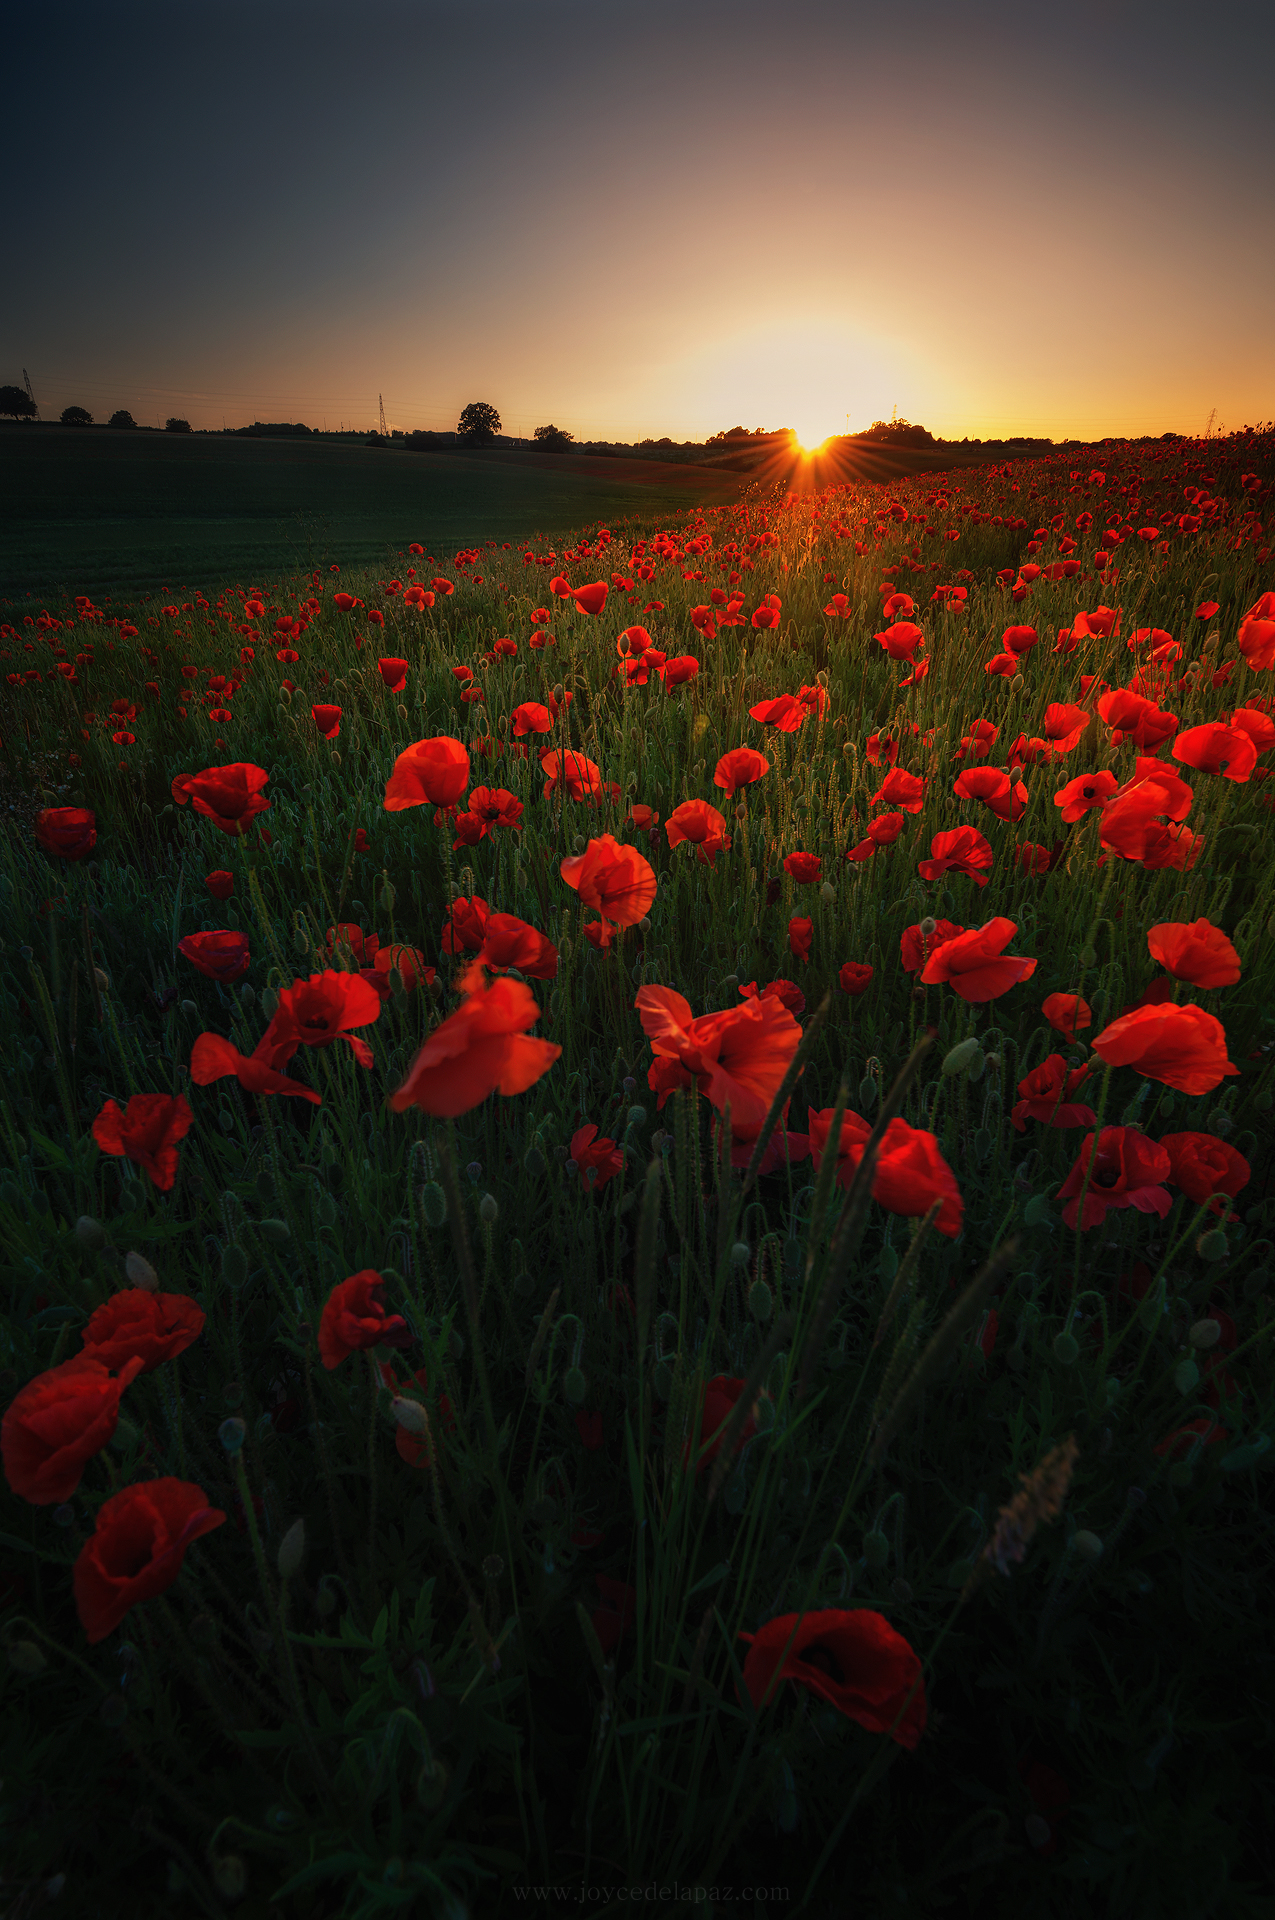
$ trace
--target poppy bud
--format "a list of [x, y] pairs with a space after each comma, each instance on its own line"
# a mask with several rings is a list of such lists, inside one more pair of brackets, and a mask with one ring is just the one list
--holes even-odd
[[423, 1438], [428, 1432], [428, 1420], [426, 1412], [420, 1402], [408, 1397], [398, 1396], [391, 1401], [391, 1411], [398, 1426], [402, 1428], [414, 1437]]
[[1073, 1551], [1084, 1561], [1091, 1563], [1097, 1561], [1104, 1551], [1102, 1539], [1090, 1530], [1080, 1530], [1074, 1536], [1072, 1542]]
[[333, 749], [330, 754], [330, 761], [333, 768], [339, 770], [342, 764], [342, 758], [339, 750]]
[[588, 1390], [588, 1379], [579, 1367], [571, 1366], [565, 1373], [563, 1383], [564, 1395], [572, 1405], [581, 1405], [587, 1396]]
[[524, 1171], [536, 1179], [542, 1178], [547, 1170], [547, 1164], [543, 1155], [536, 1146], [532, 1146], [524, 1156], [523, 1163]]
[[310, 940], [308, 932], [302, 927], [298, 927], [294, 930], [293, 941], [294, 948], [299, 957], [303, 958], [310, 952]]
[[227, 1854], [214, 1860], [211, 1866], [211, 1876], [218, 1894], [228, 1902], [236, 1902], [242, 1898], [246, 1887], [246, 1867], [241, 1855]]
[[1191, 1327], [1188, 1337], [1190, 1345], [1197, 1350], [1208, 1350], [1215, 1346], [1221, 1338], [1222, 1329], [1220, 1324], [1216, 1319], [1206, 1318], [1196, 1323]]
[[292, 693], [289, 688], [284, 687], [280, 689], [280, 703], [290, 706], [292, 698]]
[[80, 1245], [89, 1251], [96, 1251], [105, 1245], [106, 1236], [105, 1231], [98, 1221], [89, 1216], [80, 1216], [74, 1229], [76, 1238]]
[[494, 1223], [498, 1216], [499, 1211], [498, 1204], [492, 1194], [488, 1193], [483, 1195], [479, 1205], [479, 1216], [484, 1223], [489, 1225]]
[[396, 900], [396, 892], [392, 884], [386, 881], [380, 890], [379, 897], [379, 903], [385, 912], [393, 912]]
[[233, 1455], [239, 1452], [243, 1445], [246, 1433], [246, 1425], [243, 1419], [233, 1415], [221, 1423], [218, 1432], [218, 1438], [227, 1454]]
[[420, 1204], [427, 1223], [432, 1228], [439, 1229], [445, 1224], [447, 1215], [446, 1197], [443, 1190], [437, 1182], [430, 1182], [422, 1186], [419, 1196]]
[[869, 1113], [877, 1101], [877, 1087], [875, 1079], [871, 1075], [867, 1075], [861, 1080], [858, 1090], [858, 1103], [865, 1113]]
[[449, 1770], [441, 1760], [433, 1757], [423, 1765], [418, 1774], [416, 1784], [417, 1798], [423, 1809], [432, 1812], [440, 1807], [446, 1794], [450, 1779]]
[[748, 808], [742, 803], [735, 808], [734, 813], [736, 820], [742, 824], [748, 819]]
[[1083, 949], [1079, 956], [1081, 966], [1085, 968], [1096, 967], [1098, 958], [1094, 947], [1090, 946]]
[[1176, 1367], [1173, 1377], [1176, 1390], [1185, 1397], [1193, 1392], [1198, 1384], [1200, 1375], [1198, 1366], [1193, 1359], [1186, 1359]]
[[770, 1287], [764, 1280], [758, 1279], [751, 1286], [748, 1293], [748, 1309], [754, 1318], [764, 1323], [769, 1321], [773, 1308], [773, 1296]]
[[643, 933], [649, 932], [651, 927], [651, 922], [649, 917], [643, 917], [637, 924], [639, 931]]
[[976, 1037], [971, 1036], [948, 1051], [941, 1064], [941, 1073], [947, 1077], [953, 1077], [963, 1072], [971, 1066], [976, 1056], [982, 1058], [980, 1045]]
[[158, 1276], [149, 1262], [137, 1251], [128, 1251], [125, 1260], [125, 1274], [130, 1286], [150, 1292], [157, 1292], [159, 1288]]
[[271, 987], [266, 987], [260, 996], [262, 1012], [268, 1020], [272, 1020], [277, 1012], [279, 1003], [278, 995], [275, 989]]
[[100, 967], [94, 967], [94, 976], [98, 987], [101, 992], [108, 992], [110, 988], [110, 979], [107, 973]]
[[1214, 1229], [1201, 1235], [1196, 1244], [1196, 1251], [1202, 1259], [1211, 1262], [1218, 1262], [1226, 1259], [1230, 1251], [1225, 1234], [1219, 1229]]
[[1065, 1332], [1057, 1335], [1052, 1344], [1054, 1355], [1062, 1365], [1070, 1367], [1075, 1364], [1079, 1357], [1079, 1344], [1070, 1333]]
[[914, 1591], [908, 1582], [900, 1577], [891, 1583], [891, 1591], [897, 1601], [901, 1604], [908, 1604], [914, 1599]]
[[1027, 1815], [1024, 1821], [1024, 1833], [1030, 1844], [1039, 1849], [1048, 1845], [1052, 1837], [1052, 1830], [1048, 1821], [1037, 1812]]
[[271, 1246], [283, 1246], [290, 1238], [290, 1228], [285, 1221], [277, 1219], [264, 1219], [258, 1223], [258, 1230], [264, 1240]]
[[34, 1678], [44, 1670], [48, 1663], [40, 1647], [32, 1641], [22, 1640], [10, 1643], [8, 1647], [9, 1665], [19, 1674], [26, 1678]]
[[923, 939], [927, 939], [933, 936], [937, 928], [937, 921], [931, 916], [927, 916], [920, 922], [919, 931]]
[[298, 1518], [286, 1531], [279, 1545], [276, 1564], [279, 1575], [285, 1581], [295, 1576], [300, 1571], [304, 1557], [306, 1545], [304, 1518]]
[[830, 906], [834, 904], [836, 899], [836, 889], [830, 882], [824, 882], [820, 889], [820, 896], [823, 901]]
[[198, 1017], [198, 1008], [196, 1003], [190, 1000], [182, 1000], [180, 1007], [181, 1012], [189, 1017]]
[[864, 1535], [862, 1543], [863, 1557], [870, 1568], [877, 1569], [884, 1568], [888, 1561], [890, 1548], [887, 1535], [878, 1528]]

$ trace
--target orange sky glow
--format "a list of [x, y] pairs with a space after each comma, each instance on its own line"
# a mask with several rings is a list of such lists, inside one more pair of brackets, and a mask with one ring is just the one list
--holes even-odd
[[[0, 316], [0, 382], [29, 370], [45, 418], [74, 402], [102, 418], [122, 406], [147, 423], [178, 412], [201, 428], [280, 419], [371, 428], [381, 394], [392, 427], [450, 429], [467, 400], [492, 400], [513, 435], [551, 421], [582, 439], [702, 438], [730, 426], [793, 427], [808, 444], [897, 412], [946, 438], [1022, 434], [1084, 438], [1237, 426], [1275, 416], [1275, 249], [1269, 244], [1275, 134], [1269, 114], [1236, 111], [1243, 75], [1269, 69], [1275, 31], [1260, 7], [1161, 8], [1086, 0], [1037, 20], [1019, 4], [887, 9], [799, 0], [770, 10], [751, 4], [589, 8], [564, 0], [539, 11], [506, 3], [243, 6], [180, 14], [138, 6], [121, 25], [85, 7], [75, 34], [56, 26], [60, 100], [77, 104], [50, 125], [27, 95], [10, 101], [8, 171], [31, 227]], [[38, 14], [21, 28], [31, 62], [54, 59], [54, 26]]]

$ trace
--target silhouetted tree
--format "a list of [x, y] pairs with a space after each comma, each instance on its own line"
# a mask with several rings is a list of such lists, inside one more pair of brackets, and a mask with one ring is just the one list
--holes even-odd
[[935, 445], [933, 436], [924, 427], [910, 423], [904, 418], [896, 418], [888, 422], [878, 420], [859, 437], [894, 446], [917, 449]]
[[62, 424], [70, 426], [91, 426], [93, 422], [93, 415], [83, 407], [71, 405], [64, 409], [60, 417]]
[[559, 429], [553, 423], [537, 427], [534, 431], [534, 438], [536, 442], [547, 448], [555, 450], [565, 450], [574, 443], [574, 435], [568, 431]]
[[35, 418], [37, 411], [36, 406], [24, 388], [13, 385], [2, 385], [0, 389], [0, 415], [26, 420]]
[[111, 417], [108, 424], [112, 428], [132, 429], [136, 427], [136, 423], [130, 412], [125, 409], [118, 409]]
[[457, 432], [460, 437], [471, 444], [490, 444], [501, 430], [501, 421], [497, 409], [488, 402], [472, 402], [463, 407], [458, 423]]
[[165, 431], [171, 433], [189, 433], [193, 431], [188, 420], [176, 417], [169, 417], [165, 423]]

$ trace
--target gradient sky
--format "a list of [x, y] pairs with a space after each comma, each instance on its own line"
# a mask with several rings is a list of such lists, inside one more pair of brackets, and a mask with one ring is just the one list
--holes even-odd
[[210, 426], [282, 419], [374, 426], [381, 392], [391, 426], [451, 428], [466, 400], [490, 399], [515, 435], [551, 421], [583, 438], [702, 437], [729, 426], [795, 427], [808, 442], [897, 412], [945, 436], [1201, 433], [1213, 408], [1228, 429], [1275, 417], [1275, 8], [1263, 4], [898, 3], [617, 0], [344, 0], [188, 0], [92, 7], [45, 0], [7, 28], [4, 140], [9, 240], [0, 326], [0, 383], [30, 375], [44, 418], [70, 403]]

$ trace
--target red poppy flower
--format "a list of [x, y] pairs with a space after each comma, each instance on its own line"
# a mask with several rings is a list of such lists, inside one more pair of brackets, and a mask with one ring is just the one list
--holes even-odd
[[1004, 650], [1016, 656], [1024, 654], [1037, 645], [1039, 637], [1037, 630], [1029, 626], [1009, 626], [1003, 634], [1002, 645]]
[[627, 821], [641, 831], [649, 831], [659, 825], [659, 812], [642, 803], [634, 803], [630, 808]]
[[490, 910], [486, 901], [475, 895], [472, 900], [463, 895], [457, 895], [442, 932], [441, 945], [444, 953], [477, 952], [482, 948]]
[[764, 701], [749, 709], [750, 717], [763, 725], [772, 725], [780, 732], [796, 732], [809, 716], [808, 709], [791, 695], [785, 694], [775, 699]]
[[434, 603], [434, 594], [417, 584], [412, 584], [406, 588], [403, 594], [403, 603], [418, 613]]
[[1020, 781], [1012, 781], [1009, 773], [986, 766], [968, 768], [959, 775], [954, 785], [956, 797], [982, 800], [1000, 819], [1018, 821], [1026, 809], [1028, 796], [1026, 786]]
[[[719, 1456], [724, 1428], [731, 1416], [746, 1384], [746, 1380], [718, 1374], [705, 1382], [702, 1399], [698, 1446], [695, 1450], [696, 1472], [700, 1473]], [[750, 1412], [739, 1433], [735, 1448], [736, 1453], [757, 1432], [755, 1412]], [[690, 1465], [692, 1446], [688, 1441], [683, 1454], [684, 1464]]]
[[1255, 701], [1253, 705], [1237, 708], [1232, 714], [1230, 723], [1233, 728], [1241, 729], [1249, 735], [1259, 755], [1275, 745], [1275, 723], [1267, 712], [1261, 710], [1261, 703]]
[[[571, 1139], [569, 1157], [577, 1164], [582, 1192], [600, 1191], [610, 1180], [624, 1171], [624, 1156], [611, 1138], [599, 1137], [597, 1125], [588, 1124], [576, 1130]], [[588, 1177], [591, 1171], [595, 1176], [591, 1182]]]
[[666, 688], [688, 683], [698, 676], [699, 662], [696, 657], [690, 655], [674, 656], [655, 667]]
[[717, 764], [714, 775], [714, 784], [723, 789], [729, 798], [742, 786], [753, 783], [762, 778], [770, 769], [770, 762], [757, 750], [747, 747], [737, 747], [724, 754]]
[[187, 1350], [201, 1334], [206, 1315], [189, 1296], [156, 1292], [143, 1288], [128, 1288], [118, 1292], [92, 1312], [82, 1334], [84, 1349], [104, 1367], [119, 1370], [129, 1359], [141, 1358], [141, 1373], [148, 1373]]
[[1176, 1459], [1187, 1457], [1201, 1437], [1205, 1446], [1223, 1445], [1229, 1437], [1227, 1430], [1205, 1415], [1201, 1416], [1181, 1427], [1176, 1429], [1151, 1450], [1158, 1456]]
[[880, 787], [871, 797], [872, 806], [884, 805], [898, 808], [908, 813], [920, 813], [923, 804], [926, 780], [897, 766], [888, 771]]
[[985, 837], [970, 825], [934, 835], [931, 846], [931, 857], [918, 863], [918, 873], [926, 880], [936, 880], [949, 871], [967, 874], [980, 888], [987, 884], [993, 862], [992, 849]]
[[751, 615], [751, 625], [756, 630], [772, 630], [778, 628], [781, 623], [782, 604], [778, 595], [772, 594], [765, 597]]
[[[925, 1214], [936, 1199], [943, 1203], [936, 1222], [937, 1230], [952, 1238], [961, 1231], [963, 1200], [953, 1172], [940, 1153], [936, 1136], [896, 1118], [889, 1123], [879, 1148], [872, 1189], [873, 1198], [888, 1211], [907, 1217]], [[849, 1111], [843, 1117], [838, 1153], [837, 1183], [848, 1189], [871, 1133], [871, 1123]], [[810, 1112], [808, 1121], [811, 1156], [818, 1171], [829, 1139], [834, 1108]]]
[[[1102, 1222], [1108, 1210], [1134, 1207], [1141, 1212], [1156, 1212], [1162, 1219], [1171, 1209], [1171, 1198], [1161, 1183], [1170, 1175], [1170, 1156], [1163, 1148], [1132, 1127], [1115, 1126], [1102, 1129], [1097, 1138], [1096, 1156], [1079, 1230], [1086, 1231]], [[1065, 1225], [1076, 1228], [1080, 1195], [1091, 1158], [1095, 1152], [1095, 1137], [1092, 1133], [1083, 1144], [1077, 1160], [1057, 1196], [1068, 1202], [1062, 1214]]]
[[797, 884], [816, 884], [821, 878], [822, 860], [820, 856], [805, 851], [797, 851], [785, 857], [783, 864], [784, 871], [788, 873]]
[[108, 1098], [93, 1124], [92, 1135], [102, 1152], [128, 1158], [143, 1167], [159, 1191], [171, 1191], [179, 1164], [176, 1143], [184, 1137], [193, 1123], [193, 1113], [184, 1097], [150, 1093], [133, 1095], [123, 1112], [114, 1100]]
[[1011, 1118], [1016, 1129], [1022, 1133], [1029, 1118], [1057, 1128], [1096, 1125], [1095, 1113], [1088, 1106], [1071, 1102], [1071, 1096], [1089, 1073], [1088, 1064], [1069, 1072], [1061, 1054], [1051, 1054], [1040, 1066], [1028, 1073], [1018, 1085], [1019, 1100], [1012, 1110]]
[[381, 997], [359, 974], [325, 970], [278, 992], [278, 1009], [252, 1055], [277, 1071], [287, 1064], [301, 1045], [323, 1048], [342, 1038], [348, 1043], [360, 1065], [368, 1068], [374, 1063], [370, 1047], [349, 1030], [376, 1022], [381, 1010]]
[[870, 965], [850, 961], [843, 964], [838, 973], [838, 984], [841, 990], [852, 997], [858, 997], [866, 991], [872, 981], [874, 970]]
[[342, 590], [335, 595], [334, 602], [338, 610], [345, 612], [351, 611], [356, 605], [360, 604], [355, 597]]
[[1003, 949], [1017, 933], [1017, 923], [998, 915], [979, 928], [966, 931], [939, 945], [931, 954], [920, 976], [922, 985], [946, 982], [967, 1002], [979, 1004], [1002, 995], [1035, 971], [1037, 960], [1005, 955]]
[[538, 930], [512, 914], [497, 913], [488, 915], [478, 953], [492, 972], [514, 967], [524, 976], [547, 980], [556, 978], [559, 965], [558, 949]]
[[[968, 733], [963, 735], [953, 757], [957, 759], [963, 758], [968, 754], [978, 759], [985, 759], [998, 736], [998, 728], [988, 720], [980, 718], [971, 723]], [[874, 735], [869, 742], [869, 759], [873, 759], [872, 742], [880, 736]]]
[[853, 610], [845, 593], [834, 593], [831, 600], [823, 609], [824, 616], [831, 617], [848, 618], [852, 617]]
[[1185, 765], [1204, 772], [1220, 775], [1234, 782], [1244, 783], [1249, 780], [1256, 762], [1258, 749], [1250, 734], [1242, 728], [1226, 726], [1220, 723], [1211, 723], [1179, 733], [1171, 749], [1173, 757]]
[[34, 829], [37, 843], [46, 853], [70, 860], [78, 860], [93, 850], [96, 840], [95, 814], [86, 808], [68, 807], [39, 810], [35, 816]]
[[391, 991], [389, 976], [392, 970], [397, 969], [403, 984], [404, 991], [410, 993], [420, 985], [429, 986], [435, 978], [435, 969], [426, 963], [424, 953], [405, 944], [395, 942], [380, 946], [370, 969], [360, 969], [360, 976], [371, 984], [380, 992], [383, 999], [388, 997]]
[[252, 1056], [244, 1056], [225, 1038], [214, 1033], [204, 1033], [197, 1037], [192, 1048], [189, 1065], [192, 1082], [202, 1087], [233, 1073], [244, 1090], [257, 1094], [275, 1094], [301, 1097], [317, 1105], [323, 1103], [318, 1093], [276, 1070], [260, 1057], [260, 1045]]
[[908, 618], [914, 613], [914, 603], [911, 596], [902, 592], [894, 592], [887, 597], [882, 608], [882, 617], [887, 621], [893, 621], [900, 617]]
[[379, 1271], [368, 1269], [350, 1276], [333, 1289], [323, 1308], [318, 1335], [319, 1352], [325, 1368], [332, 1370], [354, 1351], [367, 1350], [377, 1345], [406, 1346], [412, 1341], [410, 1331], [401, 1315], [387, 1315], [384, 1305], [384, 1282]]
[[117, 1428], [120, 1396], [144, 1366], [141, 1355], [126, 1359], [114, 1378], [105, 1364], [90, 1354], [83, 1353], [33, 1378], [13, 1399], [0, 1423], [0, 1451], [8, 1484], [16, 1495], [40, 1506], [66, 1502], [78, 1487], [87, 1461], [108, 1444]]
[[228, 984], [241, 980], [250, 968], [249, 940], [243, 933], [231, 930], [201, 932], [187, 936], [178, 943], [178, 950], [206, 977]]
[[[794, 982], [779, 978], [766, 983], [760, 990], [760, 997], [775, 996], [794, 1016], [800, 1016], [806, 1007], [806, 997]], [[756, 982], [740, 986], [739, 991], [742, 997], [757, 997], [759, 992]]]
[[[1165, 1177], [1185, 1193], [1195, 1206], [1201, 1205], [1212, 1196], [1227, 1196], [1233, 1200], [1251, 1179], [1251, 1168], [1247, 1160], [1225, 1142], [1208, 1133], [1184, 1132], [1162, 1137], [1159, 1144], [1169, 1156], [1170, 1170]], [[1225, 1212], [1225, 1199], [1215, 1198], [1210, 1210], [1215, 1216]]]
[[577, 892], [583, 906], [595, 908], [605, 919], [623, 926], [634, 925], [647, 914], [657, 891], [656, 876], [648, 861], [635, 849], [616, 841], [612, 835], [606, 834], [590, 840], [583, 854], [564, 857], [560, 864], [560, 878]]
[[1186, 981], [1199, 988], [1209, 989], [1233, 984], [1241, 978], [1240, 959], [1232, 943], [1222, 930], [1203, 918], [1193, 923], [1161, 923], [1150, 928], [1146, 936], [1150, 953], [1174, 978]]
[[1049, 703], [1046, 708], [1043, 726], [1044, 737], [1051, 742], [1054, 755], [1060, 757], [1069, 754], [1079, 743], [1093, 716], [1086, 708], [1071, 704]]
[[1046, 997], [1042, 1005], [1042, 1011], [1051, 1027], [1068, 1037], [1073, 1037], [1078, 1030], [1091, 1026], [1092, 1016], [1090, 1006], [1081, 998], [1073, 994], [1054, 993]]
[[467, 786], [470, 775], [469, 755], [461, 743], [450, 736], [437, 736], [417, 742], [398, 755], [385, 789], [384, 810], [393, 812], [424, 804], [447, 808], [454, 805]]
[[537, 702], [526, 702], [513, 709], [512, 717], [513, 725], [512, 730], [514, 737], [521, 737], [529, 733], [547, 733], [551, 731], [554, 723], [548, 708]]
[[1111, 771], [1104, 770], [1097, 773], [1077, 777], [1056, 791], [1053, 801], [1054, 805], [1060, 808], [1063, 822], [1071, 824], [1081, 819], [1093, 807], [1103, 807], [1116, 792], [1120, 783]]
[[1241, 622], [1237, 638], [1238, 649], [1252, 671], [1271, 670], [1275, 665], [1275, 618], [1250, 615]]
[[749, 1644], [742, 1675], [755, 1708], [772, 1696], [778, 1681], [789, 1680], [815, 1694], [851, 1720], [875, 1733], [891, 1732], [896, 1744], [914, 1750], [926, 1726], [926, 1700], [920, 1660], [905, 1639], [878, 1613], [864, 1607], [847, 1611], [826, 1608], [801, 1615], [792, 1613], [770, 1620], [756, 1635], [740, 1634]]
[[964, 927], [945, 919], [931, 921], [933, 931], [927, 936], [922, 933], [921, 923], [917, 923], [904, 930], [900, 942], [901, 965], [907, 973], [918, 973], [938, 946], [967, 931]]
[[176, 777], [171, 784], [172, 797], [179, 806], [191, 801], [196, 811], [209, 818], [226, 834], [241, 834], [261, 811], [268, 810], [271, 804], [260, 791], [269, 777], [267, 771], [249, 763], [236, 763], [225, 767], [206, 769], [199, 774]]
[[594, 616], [600, 615], [605, 606], [608, 594], [608, 585], [604, 582], [594, 582], [569, 590], [578, 611]]
[[1226, 1077], [1240, 1072], [1227, 1058], [1226, 1034], [1220, 1021], [1197, 1006], [1144, 1005], [1116, 1019], [1092, 1042], [1093, 1048], [1110, 1066], [1128, 1065], [1141, 1074], [1187, 1094], [1211, 1092]]
[[206, 876], [205, 884], [211, 896], [219, 902], [223, 902], [229, 898], [234, 890], [234, 875], [226, 870], [216, 870]]
[[378, 670], [389, 692], [398, 693], [405, 689], [408, 663], [405, 659], [390, 657], [378, 659]]
[[880, 633], [873, 636], [893, 660], [911, 660], [918, 647], [922, 645], [925, 637], [922, 629], [909, 621], [896, 621]]
[[540, 1079], [562, 1052], [560, 1045], [528, 1037], [527, 1030], [538, 1021], [541, 1012], [528, 986], [503, 975], [488, 983], [481, 962], [470, 963], [457, 985], [463, 1004], [428, 1036], [398, 1089], [389, 1096], [387, 1104], [398, 1113], [413, 1105], [436, 1117], [453, 1118], [478, 1106], [493, 1090], [508, 1096], [525, 1091]]
[[788, 945], [790, 951], [799, 961], [809, 963], [813, 932], [813, 919], [809, 917], [795, 916], [788, 921]]
[[739, 1005], [696, 1018], [684, 997], [663, 986], [642, 986], [634, 1002], [655, 1057], [647, 1082], [658, 1094], [661, 1109], [671, 1091], [696, 1083], [718, 1112], [730, 1105], [733, 1132], [761, 1125], [801, 1039], [801, 1026], [775, 995], [743, 999]]
[[501, 788], [476, 787], [471, 791], [468, 802], [468, 811], [489, 826], [503, 826], [519, 832], [524, 803], [508, 790]]
[[561, 781], [573, 800], [578, 801], [603, 793], [604, 785], [599, 767], [581, 753], [574, 751], [561, 752], [555, 749], [541, 753], [540, 764], [547, 777], [544, 798], [551, 797]]
[[100, 1641], [116, 1628], [134, 1606], [167, 1590], [179, 1574], [187, 1549], [194, 1541], [224, 1523], [226, 1513], [209, 1505], [208, 1496], [196, 1485], [170, 1476], [129, 1485], [106, 1500], [97, 1512], [94, 1532], [75, 1562], [72, 1579], [78, 1615], [91, 1645]]
[[360, 827], [356, 831], [354, 839], [354, 852], [364, 854], [371, 852], [370, 844], [366, 830]]

